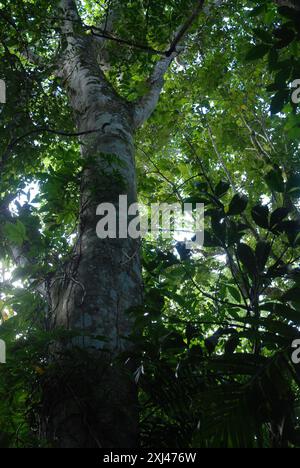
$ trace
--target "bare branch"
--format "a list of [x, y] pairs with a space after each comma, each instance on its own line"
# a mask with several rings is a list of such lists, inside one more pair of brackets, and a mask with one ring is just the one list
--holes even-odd
[[135, 128], [140, 127], [152, 114], [158, 102], [164, 83], [164, 78], [167, 71], [175, 57], [181, 52], [178, 49], [179, 44], [182, 42], [188, 31], [200, 14], [204, 5], [204, 0], [198, 0], [196, 9], [193, 12], [187, 21], [179, 28], [175, 34], [169, 49], [165, 57], [158, 61], [155, 66], [152, 74], [148, 82], [150, 91], [135, 103], [134, 112], [134, 124]]

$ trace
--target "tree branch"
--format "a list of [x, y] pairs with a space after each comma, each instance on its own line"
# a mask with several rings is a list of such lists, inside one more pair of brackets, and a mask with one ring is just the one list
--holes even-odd
[[185, 36], [188, 31], [198, 17], [202, 10], [204, 5], [204, 0], [198, 0], [198, 4], [196, 8], [186, 22], [184, 23], [175, 36], [172, 42], [168, 52], [167, 55], [170, 56], [176, 51], [177, 46]]
[[169, 67], [173, 60], [177, 55], [175, 51], [171, 56], [159, 60], [155, 66], [154, 70], [149, 81], [148, 80], [149, 88], [149, 92], [140, 99], [136, 103], [134, 107], [134, 127], [137, 128], [141, 126], [152, 114], [158, 103], [160, 96], [164, 83], [164, 77]]
[[148, 82], [149, 84], [149, 92], [136, 102], [134, 108], [134, 123], [135, 129], [139, 127], [150, 117], [157, 105], [164, 83], [164, 78], [166, 73], [174, 59], [180, 52], [178, 51], [178, 47], [186, 35], [188, 31], [200, 14], [204, 5], [204, 0], [197, 0], [197, 6], [189, 18], [179, 29], [175, 34], [169, 49], [166, 54], [166, 56], [157, 62], [155, 66], [152, 74]]
[[160, 55], [164, 56], [168, 55], [169, 51], [167, 51], [167, 52], [154, 49], [149, 46], [141, 44], [136, 43], [122, 38], [119, 38], [108, 32], [94, 26], [90, 27], [91, 26], [86, 26], [87, 30], [91, 30], [93, 36], [95, 37], [113, 41], [123, 45], [125, 45], [138, 49], [143, 50], [143, 51], [153, 55]]

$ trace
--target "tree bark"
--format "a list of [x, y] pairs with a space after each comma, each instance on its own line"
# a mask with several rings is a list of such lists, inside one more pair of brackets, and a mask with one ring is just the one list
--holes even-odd
[[[98, 131], [81, 138], [82, 155], [84, 168], [82, 177], [78, 240], [72, 260], [67, 266], [64, 276], [54, 279], [51, 289], [51, 323], [53, 327], [68, 330], [84, 330], [85, 336], [75, 339], [74, 344], [88, 351], [85, 359], [98, 360], [101, 371], [92, 385], [101, 393], [95, 408], [88, 394], [83, 394], [79, 382], [85, 378], [85, 369], [77, 373], [77, 380], [72, 381], [72, 392], [69, 381], [65, 392], [52, 382], [49, 389], [51, 395], [45, 397], [47, 412], [46, 436], [59, 447], [136, 447], [138, 442], [138, 410], [137, 393], [130, 370], [122, 362], [114, 363], [115, 356], [132, 348], [128, 338], [132, 330], [132, 325], [128, 310], [142, 303], [142, 284], [139, 241], [131, 239], [98, 239], [96, 232], [96, 209], [99, 204], [108, 202], [115, 205], [119, 217], [119, 195], [128, 195], [128, 205], [137, 202], [133, 136], [133, 113], [129, 104], [117, 95], [98, 66], [93, 46], [90, 37], [74, 37], [69, 43], [61, 74], [79, 132]], [[53, 401], [53, 390], [62, 397]], [[60, 366], [68, 371], [65, 363], [61, 362]]]

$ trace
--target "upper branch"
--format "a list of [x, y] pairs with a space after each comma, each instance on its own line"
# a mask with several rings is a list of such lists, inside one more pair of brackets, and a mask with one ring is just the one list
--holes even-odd
[[197, 6], [190, 17], [188, 19], [175, 33], [169, 49], [165, 57], [158, 61], [155, 66], [152, 75], [148, 81], [150, 89], [144, 96], [135, 103], [134, 110], [134, 123], [135, 129], [139, 127], [150, 117], [157, 105], [164, 83], [164, 78], [167, 71], [176, 56], [179, 54], [178, 47], [186, 35], [188, 31], [200, 14], [204, 5], [204, 0], [197, 0]]
[[95, 38], [100, 38], [100, 42], [103, 43], [103, 41], [109, 40], [118, 43], [122, 45], [129, 46], [133, 48], [139, 49], [150, 54], [155, 55], [170, 56], [169, 51], [165, 52], [166, 51], [157, 50], [147, 45], [137, 43], [133, 41], [121, 38], [115, 36], [111, 33], [99, 28], [93, 26], [91, 27], [86, 25], [86, 29], [90, 30]]
[[136, 102], [134, 106], [134, 127], [137, 128], [141, 126], [151, 115], [155, 109], [159, 100], [160, 95], [163, 88], [164, 82], [164, 77], [169, 67], [173, 60], [177, 56], [177, 52], [174, 52], [173, 54], [158, 61], [155, 66], [152, 74], [148, 82], [149, 84], [149, 92]]
[[198, 4], [192, 14], [177, 32], [171, 44], [168, 54], [170, 57], [176, 50], [177, 46], [180, 42], [185, 36], [189, 29], [193, 24], [198, 17], [202, 10], [204, 5], [204, 0], [198, 0]]

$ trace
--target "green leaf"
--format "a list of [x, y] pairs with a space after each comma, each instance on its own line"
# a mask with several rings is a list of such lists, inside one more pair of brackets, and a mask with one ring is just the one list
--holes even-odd
[[252, 217], [256, 224], [260, 227], [265, 229], [269, 229], [269, 216], [270, 214], [268, 206], [258, 205], [253, 208], [252, 213]]
[[287, 236], [292, 247], [293, 246], [294, 247], [298, 245], [300, 238], [300, 225], [299, 221], [284, 221], [276, 228], [279, 230], [286, 233]]
[[260, 272], [263, 272], [265, 268], [269, 258], [271, 251], [271, 244], [265, 241], [261, 241], [257, 243], [255, 255], [256, 255], [257, 264]]
[[237, 303], [240, 303], [242, 300], [241, 294], [239, 290], [234, 286], [230, 285], [227, 285], [227, 288], [232, 297], [234, 298]]
[[244, 195], [240, 194], [236, 194], [238, 195], [235, 195], [230, 204], [227, 214], [229, 216], [235, 215], [239, 215], [243, 213], [247, 207], [248, 203], [248, 198]]
[[247, 245], [242, 243], [238, 245], [237, 252], [237, 256], [239, 260], [243, 265], [248, 273], [252, 276], [256, 276], [258, 272], [257, 263], [256, 257], [252, 249]]
[[270, 224], [270, 228], [273, 229], [285, 219], [289, 214], [289, 209], [282, 207], [284, 208], [279, 208], [274, 211], [271, 216]]
[[222, 197], [227, 193], [230, 188], [230, 184], [228, 182], [220, 181], [215, 190], [215, 192], [216, 196], [221, 198]]

